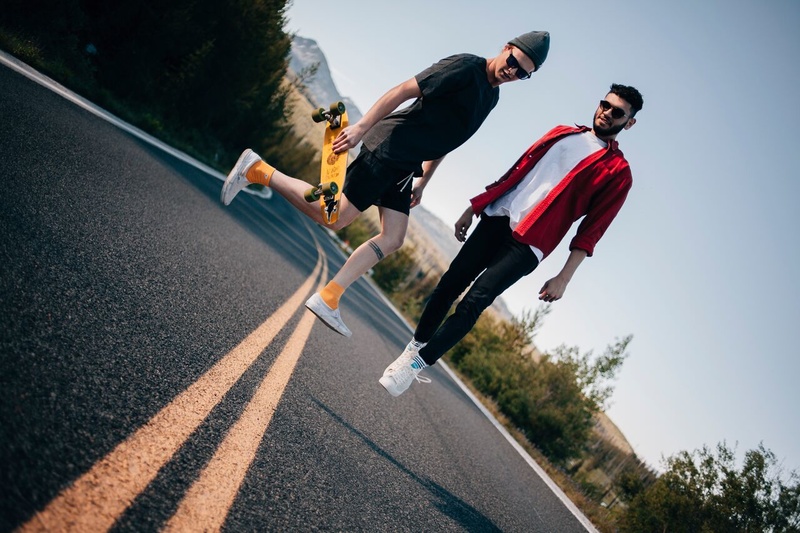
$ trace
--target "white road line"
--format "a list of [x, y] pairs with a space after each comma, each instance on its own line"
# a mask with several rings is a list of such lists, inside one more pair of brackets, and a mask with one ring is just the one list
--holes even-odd
[[[178, 159], [224, 182], [226, 176], [185, 153], [170, 146], [149, 134], [128, 123], [73, 92], [62, 85], [5, 52], [0, 50], [0, 63], [47, 88], [85, 110], [148, 143], [160, 149]], [[244, 188], [244, 192], [268, 199], [273, 195], [271, 189], [267, 188], [259, 190]]]

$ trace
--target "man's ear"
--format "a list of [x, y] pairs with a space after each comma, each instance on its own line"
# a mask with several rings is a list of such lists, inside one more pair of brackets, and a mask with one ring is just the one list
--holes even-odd
[[626, 124], [624, 128], [626, 130], [630, 129], [636, 122], [636, 120], [635, 118], [631, 118]]

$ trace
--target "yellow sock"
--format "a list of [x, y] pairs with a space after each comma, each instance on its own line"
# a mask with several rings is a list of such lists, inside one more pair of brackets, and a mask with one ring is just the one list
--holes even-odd
[[335, 282], [331, 281], [320, 291], [320, 295], [326, 304], [333, 309], [337, 309], [339, 305], [339, 301], [345, 289]]
[[246, 173], [246, 177], [249, 182], [263, 185], [268, 187], [272, 176], [276, 169], [264, 161], [259, 161], [249, 168]]

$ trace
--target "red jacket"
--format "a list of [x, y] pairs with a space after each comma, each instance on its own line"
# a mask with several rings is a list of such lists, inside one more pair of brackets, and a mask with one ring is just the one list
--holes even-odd
[[[514, 228], [513, 235], [518, 241], [538, 248], [546, 258], [558, 245], [574, 222], [585, 215], [570, 245], [570, 250], [581, 249], [592, 255], [595, 246], [621, 208], [632, 185], [632, 177], [628, 163], [619, 149], [617, 141], [610, 141], [607, 148], [591, 155], [582, 161]], [[486, 191], [470, 200], [474, 211], [477, 216], [490, 204], [518, 184], [550, 148], [565, 136], [590, 131], [588, 127], [557, 126], [532, 145], [500, 179], [486, 187]]]

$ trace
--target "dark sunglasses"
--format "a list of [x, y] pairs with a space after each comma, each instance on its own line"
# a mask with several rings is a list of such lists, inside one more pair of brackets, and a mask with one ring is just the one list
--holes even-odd
[[506, 61], [508, 68], [516, 68], [516, 76], [521, 80], [525, 80], [531, 78], [531, 73], [528, 72], [521, 67], [516, 57], [510, 52], [508, 57]]
[[613, 119], [620, 119], [626, 116], [626, 112], [622, 109], [614, 106], [605, 100], [601, 100], [599, 106], [605, 111], [611, 110], [611, 115]]

